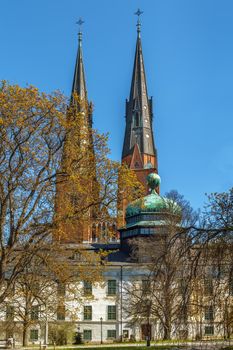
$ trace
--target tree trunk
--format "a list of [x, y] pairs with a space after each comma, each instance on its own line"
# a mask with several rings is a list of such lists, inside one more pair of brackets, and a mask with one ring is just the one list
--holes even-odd
[[24, 348], [26, 346], [28, 346], [28, 327], [26, 323], [24, 321], [23, 326], [23, 344]]
[[168, 320], [166, 320], [164, 327], [164, 333], [163, 340], [170, 340], [171, 338], [171, 324], [170, 319]]

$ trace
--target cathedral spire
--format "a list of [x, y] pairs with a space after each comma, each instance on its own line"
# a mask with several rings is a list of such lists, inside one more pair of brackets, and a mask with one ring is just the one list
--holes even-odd
[[131, 168], [136, 170], [143, 169], [152, 169], [157, 172], [157, 156], [154, 141], [152, 126], [153, 113], [152, 110], [152, 98], [148, 97], [145, 71], [141, 39], [141, 26], [140, 17], [143, 12], [139, 8], [135, 14], [138, 16], [137, 25], [137, 37], [133, 71], [130, 92], [129, 100], [126, 100], [126, 124], [124, 141], [122, 155], [122, 161], [128, 164]]
[[[82, 46], [82, 34], [81, 27], [84, 22], [81, 17], [77, 23], [79, 25], [78, 40], [78, 51], [76, 61], [74, 76], [73, 81], [72, 90], [71, 94], [73, 95], [75, 93], [82, 99], [87, 101], [87, 94], [85, 76], [83, 59]], [[71, 98], [72, 100], [72, 95]]]

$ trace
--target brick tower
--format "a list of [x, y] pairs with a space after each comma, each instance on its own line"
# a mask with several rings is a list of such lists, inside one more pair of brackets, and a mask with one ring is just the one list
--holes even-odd
[[128, 164], [126, 165], [135, 172], [139, 181], [143, 184], [148, 192], [148, 188], [146, 182], [147, 175], [152, 172], [158, 172], [157, 159], [157, 152], [155, 146], [152, 125], [153, 118], [152, 105], [152, 98], [148, 98], [146, 79], [142, 49], [141, 38], [141, 29], [140, 16], [142, 12], [139, 10], [135, 13], [138, 15], [137, 28], [137, 36], [135, 57], [129, 100], [126, 100], [126, 124], [122, 156], [122, 163]]
[[[72, 126], [68, 133], [64, 144], [61, 168], [61, 174], [57, 178], [56, 205], [56, 214], [59, 219], [58, 239], [63, 243], [80, 243], [90, 241], [91, 233], [91, 221], [96, 215], [95, 208], [84, 210], [82, 215], [78, 212], [78, 208], [88, 206], [88, 196], [84, 189], [88, 187], [88, 194], [94, 195], [98, 196], [98, 188], [96, 178], [92, 128], [92, 104], [88, 102], [82, 48], [82, 33], [80, 29], [78, 36], [78, 49], [71, 93], [70, 104], [67, 109], [67, 120], [72, 122]], [[82, 152], [85, 156], [85, 161], [80, 161]], [[89, 175], [84, 175], [83, 168], [87, 167], [86, 173]], [[76, 176], [76, 183], [71, 179]], [[77, 24], [82, 25], [81, 19]]]

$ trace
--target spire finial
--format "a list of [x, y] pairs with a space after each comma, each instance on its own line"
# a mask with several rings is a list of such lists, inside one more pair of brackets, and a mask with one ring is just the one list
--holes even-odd
[[143, 13], [143, 11], [141, 11], [138, 7], [138, 9], [135, 13], [135, 15], [139, 16], [138, 17], [137, 23], [136, 27], [137, 25], [137, 31], [139, 37], [140, 35], [141, 28], [140, 17]]
[[81, 46], [82, 39], [82, 35], [81, 26], [82, 26], [84, 22], [81, 17], [80, 17], [78, 21], [75, 23], [79, 25], [79, 30], [78, 35], [79, 45]]
[[157, 173], [153, 172], [154, 173], [150, 173], [147, 177], [147, 182], [148, 186], [151, 190], [151, 194], [152, 193], [156, 194], [155, 189], [160, 185], [161, 181], [160, 177]]

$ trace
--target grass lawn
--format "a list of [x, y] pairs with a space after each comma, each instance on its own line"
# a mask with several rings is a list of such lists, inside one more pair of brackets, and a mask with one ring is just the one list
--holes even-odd
[[[127, 346], [121, 347], [123, 346], [117, 346], [117, 343], [115, 346], [107, 347], [106, 346], [100, 347], [89, 347], [85, 349], [92, 350], [98, 350], [102, 349], [107, 350], [113, 350], [116, 348], [118, 348], [124, 350], [146, 350], [150, 349], [163, 350], [167, 349], [171, 350], [175, 348], [177, 349], [177, 346], [173, 346], [167, 345], [157, 346], [151, 345], [151, 347], [141, 346]], [[74, 350], [74, 347], [73, 349], [69, 348], [65, 348], [62, 350]], [[80, 346], [80, 349], [82, 349], [82, 346]], [[76, 349], [78, 350], [78, 348]]]

